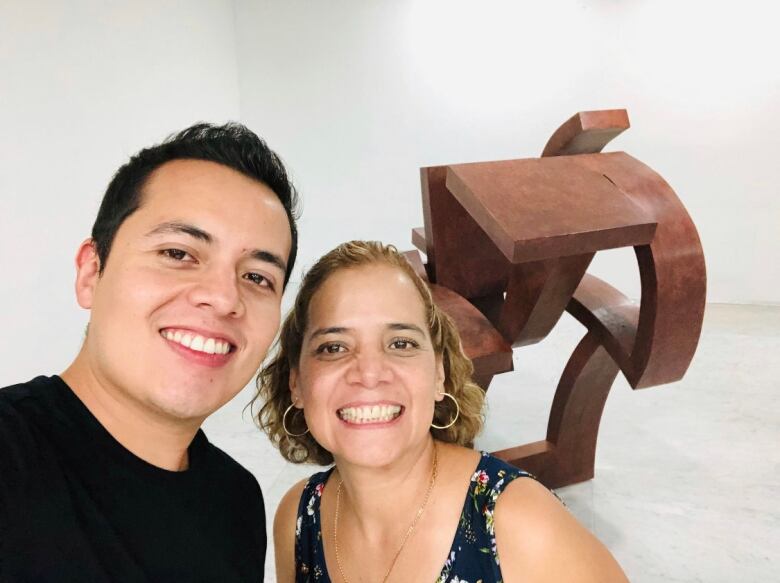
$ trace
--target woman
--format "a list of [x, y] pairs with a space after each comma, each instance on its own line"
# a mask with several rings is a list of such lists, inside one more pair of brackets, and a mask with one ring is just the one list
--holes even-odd
[[347, 242], [322, 257], [304, 278], [293, 309], [282, 326], [278, 355], [259, 375], [259, 397], [266, 402], [259, 414], [259, 423], [289, 461], [336, 465], [292, 487], [280, 503], [273, 526], [278, 583], [311, 581], [364, 582], [592, 582], [626, 581], [624, 574], [607, 550], [573, 518], [552, 493], [522, 471], [468, 447], [482, 426], [483, 392], [470, 381], [471, 364], [462, 351], [453, 322], [435, 306], [427, 286], [393, 247], [371, 242]]

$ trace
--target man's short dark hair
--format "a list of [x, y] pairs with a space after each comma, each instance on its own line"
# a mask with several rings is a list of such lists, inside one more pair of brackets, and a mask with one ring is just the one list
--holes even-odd
[[100, 273], [105, 268], [116, 233], [124, 221], [141, 206], [143, 188], [152, 172], [167, 162], [179, 159], [192, 159], [216, 162], [233, 169], [264, 184], [276, 194], [283, 206], [288, 218], [292, 241], [285, 277], [285, 286], [288, 281], [297, 255], [297, 220], [298, 197], [281, 160], [255, 133], [239, 123], [228, 123], [220, 126], [204, 123], [199, 123], [169, 137], [162, 143], [140, 151], [116, 172], [107, 188], [92, 230], [92, 236], [100, 262]]

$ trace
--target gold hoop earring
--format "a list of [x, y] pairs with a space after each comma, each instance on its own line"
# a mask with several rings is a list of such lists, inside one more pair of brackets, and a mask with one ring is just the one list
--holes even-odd
[[450, 427], [455, 424], [455, 423], [459, 417], [460, 412], [460, 408], [457, 399], [450, 394], [442, 391], [438, 393], [441, 394], [452, 399], [456, 406], [456, 413], [455, 417], [451, 420], [449, 424], [442, 426], [435, 425], [434, 423], [431, 423], [431, 427], [438, 429], [446, 429]]
[[283, 415], [282, 421], [283, 429], [289, 437], [300, 437], [304, 435], [309, 432], [308, 428], [302, 433], [296, 434], [292, 433], [287, 429], [286, 422], [286, 417], [290, 410], [295, 406], [296, 400], [286, 409]]

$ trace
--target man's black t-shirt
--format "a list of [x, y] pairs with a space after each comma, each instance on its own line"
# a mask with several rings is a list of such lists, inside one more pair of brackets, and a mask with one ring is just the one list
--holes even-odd
[[189, 469], [175, 473], [152, 466], [129, 452], [114, 439], [59, 377], [39, 377], [28, 383], [0, 389], [0, 581], [119, 582], [262, 581], [266, 546], [265, 514], [259, 485], [251, 474], [213, 445], [200, 430], [189, 448]]

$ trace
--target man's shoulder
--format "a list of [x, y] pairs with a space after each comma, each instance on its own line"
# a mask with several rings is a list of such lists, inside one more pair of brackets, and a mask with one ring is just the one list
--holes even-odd
[[[263, 532], [265, 527], [265, 503], [259, 482], [252, 473], [219, 447], [207, 442], [205, 446], [206, 452], [205, 472], [201, 473], [214, 505], [220, 507], [227, 514], [238, 512], [247, 517], [251, 517], [251, 521], [262, 525]], [[205, 440], [205, 435], [201, 433], [201, 437]]]
[[0, 432], [3, 428], [10, 429], [7, 425], [33, 422], [39, 413], [48, 408], [56, 390], [56, 377], [48, 377], [40, 376], [30, 381], [0, 388]]
[[211, 471], [219, 474], [223, 480], [241, 488], [248, 494], [254, 496], [261, 495], [259, 483], [253, 474], [227, 453], [209, 441], [202, 432], [199, 437], [203, 439], [203, 446], [208, 465]]
[[30, 427], [48, 423], [53, 412], [57, 412], [60, 407], [63, 383], [57, 376], [51, 377], [39, 376], [27, 382], [0, 388], [0, 432], [4, 439], [12, 439], [19, 436], [19, 430], [24, 427]]
[[39, 376], [29, 381], [4, 387], [0, 387], [0, 410], [10, 412], [13, 410], [19, 411], [36, 405], [50, 398], [52, 394], [56, 389], [60, 382], [58, 377]]
[[46, 441], [41, 436], [45, 433], [50, 412], [57, 402], [57, 377], [38, 377], [28, 382], [0, 388], [0, 475], [9, 475], [14, 474], [18, 477], [23, 476], [25, 472], [35, 471], [40, 461], [39, 457], [41, 444]]

